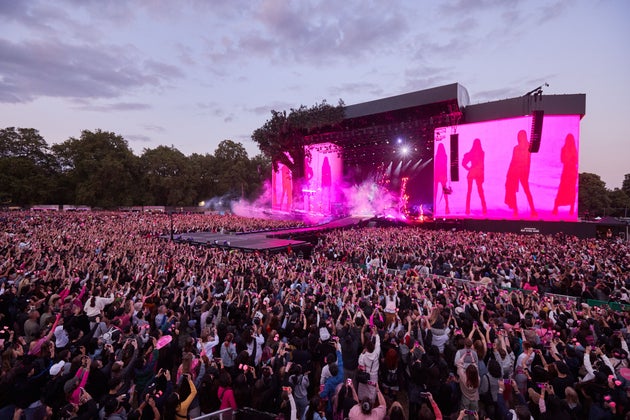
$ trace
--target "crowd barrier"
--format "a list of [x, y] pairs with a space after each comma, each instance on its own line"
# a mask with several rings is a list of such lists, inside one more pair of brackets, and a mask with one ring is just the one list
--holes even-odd
[[230, 408], [220, 410], [191, 419], [192, 420], [231, 420], [235, 418], [234, 414], [234, 410]]
[[590, 306], [603, 307], [607, 307], [615, 311], [630, 311], [630, 305], [624, 304], [617, 302], [613, 302], [597, 300], [589, 299], [585, 302]]

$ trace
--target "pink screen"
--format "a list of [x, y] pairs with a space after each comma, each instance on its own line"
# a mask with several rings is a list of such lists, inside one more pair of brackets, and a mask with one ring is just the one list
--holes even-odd
[[278, 171], [272, 171], [272, 183], [271, 187], [272, 201], [272, 207], [276, 209], [289, 211], [293, 209], [293, 195], [292, 172], [288, 167], [278, 162]]
[[303, 205], [304, 211], [327, 215], [332, 213], [341, 200], [341, 193], [340, 189], [343, 172], [343, 167], [338, 146], [330, 143], [324, 143], [307, 147], [311, 155], [305, 159], [305, 177], [302, 190]]
[[[560, 220], [577, 221], [578, 162], [579, 150], [579, 116], [562, 116], [544, 115], [540, 148], [537, 153], [528, 153], [532, 116], [439, 128], [435, 130], [434, 167], [434, 217], [458, 218]], [[454, 132], [458, 134], [458, 159], [456, 163], [459, 173], [459, 181], [453, 181], [454, 169], [451, 165], [451, 136]]]

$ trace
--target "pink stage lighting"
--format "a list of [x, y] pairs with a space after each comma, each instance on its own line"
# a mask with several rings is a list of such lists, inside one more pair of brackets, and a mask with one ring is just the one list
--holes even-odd
[[[434, 216], [451, 218], [514, 219], [577, 221], [578, 164], [579, 160], [579, 127], [580, 117], [576, 115], [564, 116], [545, 115], [539, 152], [529, 153], [529, 146], [532, 117], [524, 117], [438, 128], [434, 134]], [[458, 133], [458, 156], [451, 156], [451, 145], [450, 138], [452, 133]], [[458, 181], [452, 178], [454, 164], [458, 169]]]

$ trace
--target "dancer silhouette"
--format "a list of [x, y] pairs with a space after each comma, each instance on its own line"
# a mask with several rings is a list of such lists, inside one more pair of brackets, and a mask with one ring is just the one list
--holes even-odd
[[448, 158], [445, 150], [444, 143], [439, 143], [434, 164], [434, 202], [437, 207], [438, 185], [442, 185], [440, 189], [443, 193], [445, 203], [445, 214], [450, 214], [448, 195], [443, 192], [448, 190]]
[[462, 165], [468, 172], [467, 179], [468, 183], [467, 187], [466, 204], [466, 214], [470, 214], [470, 208], [471, 194], [473, 181], [476, 181], [477, 189], [481, 202], [483, 215], [487, 214], [487, 209], [484, 191], [483, 188], [485, 170], [484, 165], [485, 154], [482, 148], [480, 140], [478, 138], [474, 140], [470, 151], [465, 154], [462, 161]]
[[516, 194], [519, 188], [519, 184], [522, 186], [530, 207], [531, 217], [537, 217], [532, 195], [529, 186], [529, 177], [531, 160], [531, 156], [529, 150], [529, 145], [526, 132], [524, 130], [520, 130], [517, 136], [518, 144], [514, 147], [512, 157], [507, 174], [505, 188], [506, 188], [505, 199], [505, 203], [509, 208], [513, 210], [513, 216], [517, 218], [518, 214], [517, 198]]
[[574, 214], [576, 195], [576, 186], [578, 178], [578, 154], [575, 139], [572, 134], [568, 134], [565, 139], [565, 143], [561, 150], [561, 161], [563, 165], [560, 181], [556, 198], [554, 203], [553, 214], [558, 215], [558, 206], [570, 206], [569, 212], [570, 216]]

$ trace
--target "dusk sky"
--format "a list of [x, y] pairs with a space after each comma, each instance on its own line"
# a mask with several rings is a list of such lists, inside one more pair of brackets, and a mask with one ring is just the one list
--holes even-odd
[[0, 127], [26, 127], [38, 129], [49, 144], [80, 136], [81, 131], [101, 129], [123, 135], [138, 156], [146, 148], [172, 144], [186, 155], [212, 153], [221, 140], [230, 139], [243, 144], [252, 158], [258, 151], [250, 135], [270, 117], [270, 109], [283, 110], [325, 101], [334, 105], [341, 99], [348, 105], [456, 82], [467, 88], [472, 104], [518, 96], [546, 82], [545, 94], [586, 93], [586, 116], [581, 120], [580, 171], [600, 174], [609, 188], [620, 187], [625, 173], [630, 173], [630, 147], [628, 131], [630, 88], [630, 0], [599, 1], [531, 0], [382, 1], [185, 0], [0, 0]]

